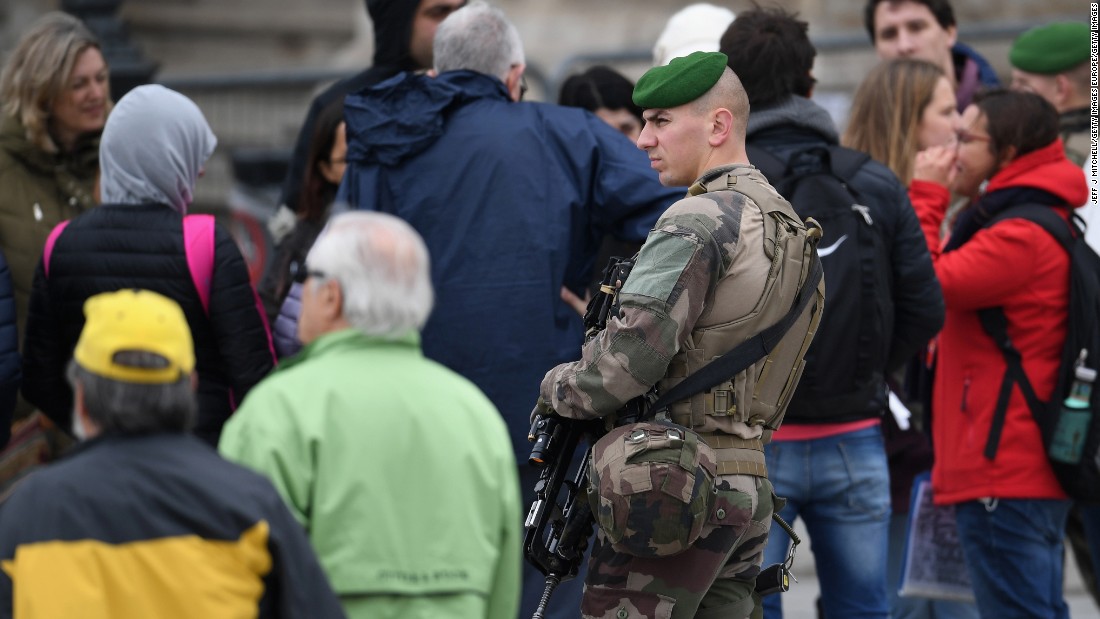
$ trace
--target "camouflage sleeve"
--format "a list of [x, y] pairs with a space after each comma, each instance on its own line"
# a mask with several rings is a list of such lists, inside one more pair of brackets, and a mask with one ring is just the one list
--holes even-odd
[[601, 417], [616, 411], [631, 399], [644, 394], [665, 374], [672, 358], [689, 336], [716, 284], [728, 267], [736, 245], [743, 196], [732, 191], [687, 198], [676, 203], [662, 216], [648, 236], [621, 294], [621, 309], [618, 316], [608, 321], [607, 328], [583, 347], [581, 360], [556, 366], [546, 374], [541, 386], [541, 396], [560, 416], [582, 419]]

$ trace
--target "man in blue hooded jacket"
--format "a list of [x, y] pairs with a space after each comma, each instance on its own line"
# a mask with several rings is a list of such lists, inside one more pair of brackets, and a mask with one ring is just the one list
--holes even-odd
[[338, 198], [357, 208], [390, 212], [408, 221], [424, 238], [432, 256], [432, 280], [439, 301], [423, 332], [424, 353], [468, 378], [484, 391], [506, 420], [521, 469], [521, 481], [528, 500], [536, 477], [527, 467], [529, 414], [546, 370], [575, 358], [583, 339], [580, 315], [561, 298], [563, 287], [582, 297], [603, 235], [640, 243], [665, 208], [683, 195], [683, 189], [663, 188], [643, 153], [625, 137], [585, 110], [538, 103], [522, 103], [524, 56], [517, 30], [500, 11], [478, 2], [455, 12], [438, 27], [434, 42], [434, 76], [405, 73], [346, 98], [348, 166]]

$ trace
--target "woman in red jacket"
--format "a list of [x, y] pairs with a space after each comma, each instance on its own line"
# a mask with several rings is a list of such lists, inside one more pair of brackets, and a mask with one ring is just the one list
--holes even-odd
[[947, 208], [945, 202], [925, 201], [916, 204], [948, 310], [940, 340], [934, 387], [933, 441], [935, 452], [933, 483], [937, 504], [955, 504], [959, 534], [982, 617], [1069, 617], [1063, 597], [1063, 528], [1070, 503], [1047, 462], [1039, 431], [1019, 389], [1013, 390], [995, 458], [987, 459], [984, 453], [1005, 368], [1002, 353], [979, 324], [978, 309], [1003, 306], [1008, 322], [1008, 334], [1023, 358], [1023, 368], [1040, 398], [1051, 397], [1066, 331], [1069, 293], [1069, 257], [1056, 240], [1035, 223], [1022, 219], [1006, 219], [987, 227], [993, 216], [1014, 205], [1028, 203], [1048, 205], [1068, 217], [1071, 207], [1086, 202], [1087, 186], [1082, 170], [1066, 159], [1058, 133], [1058, 115], [1051, 105], [1035, 94], [996, 90], [979, 97], [963, 113], [958, 148], [929, 149], [918, 154], [915, 179], [945, 178], [955, 193], [972, 198], [969, 206], [961, 212], [943, 249], [935, 242]]

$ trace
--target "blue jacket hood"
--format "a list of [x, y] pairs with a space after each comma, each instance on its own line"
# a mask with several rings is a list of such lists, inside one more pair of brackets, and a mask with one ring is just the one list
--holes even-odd
[[346, 98], [345, 105], [349, 147], [348, 160], [360, 163], [376, 163], [386, 166], [393, 166], [405, 159], [416, 155], [432, 145], [442, 134], [450, 112], [473, 100], [482, 98], [508, 100], [509, 96], [504, 84], [497, 78], [471, 71], [459, 70], [444, 73], [434, 78], [425, 75], [406, 72]]

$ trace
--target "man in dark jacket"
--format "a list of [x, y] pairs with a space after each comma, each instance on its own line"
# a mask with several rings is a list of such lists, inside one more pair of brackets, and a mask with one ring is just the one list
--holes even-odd
[[[524, 56], [517, 30], [499, 10], [481, 4], [456, 11], [437, 30], [434, 51], [436, 77], [406, 73], [347, 98], [348, 168], [339, 194], [351, 207], [389, 212], [407, 220], [424, 238], [432, 258], [432, 282], [438, 296], [435, 309], [423, 331], [423, 352], [474, 382], [504, 415], [521, 468], [521, 480], [529, 500], [536, 476], [527, 465], [529, 414], [546, 370], [576, 358], [583, 338], [580, 315], [560, 297], [563, 286], [582, 297], [603, 234], [641, 243], [663, 210], [682, 195], [683, 189], [662, 187], [645, 154], [618, 132], [586, 110], [522, 101]], [[524, 607], [533, 610], [543, 583], [536, 575], [533, 589], [526, 589]]]
[[[889, 476], [879, 419], [887, 409], [886, 375], [912, 357], [941, 327], [944, 314], [943, 299], [918, 222], [904, 187], [886, 167], [868, 159], [848, 179], [849, 190], [860, 202], [834, 205], [851, 215], [857, 226], [870, 226], [870, 234], [860, 228], [854, 238], [824, 239], [818, 249], [825, 270], [826, 300], [821, 326], [806, 356], [806, 367], [782, 425], [765, 448], [768, 471], [777, 495], [789, 499], [781, 514], [789, 523], [801, 515], [812, 533], [825, 617], [887, 617], [886, 550], [890, 512]], [[807, 24], [780, 10], [756, 10], [740, 13], [721, 39], [721, 50], [729, 56], [729, 65], [741, 79], [751, 102], [746, 141], [788, 165], [812, 166], [811, 149], [837, 145], [837, 132], [826, 110], [808, 99], [814, 83], [811, 73], [816, 52], [807, 35]], [[763, 564], [779, 563], [786, 556], [788, 537], [774, 525]], [[781, 617], [780, 595], [765, 598], [765, 617]], [[794, 208], [804, 217], [803, 206], [796, 201]], [[864, 276], [844, 277], [852, 269]], [[844, 320], [856, 315], [855, 325]], [[774, 185], [782, 178], [768, 178]]]
[[314, 98], [299, 132], [283, 189], [281, 203], [289, 209], [274, 220], [273, 225], [278, 226], [299, 210], [298, 201], [301, 193], [309, 144], [317, 117], [330, 103], [348, 94], [374, 85], [402, 71], [424, 70], [432, 67], [432, 44], [436, 28], [450, 13], [464, 5], [467, 0], [367, 0], [366, 4], [374, 28], [374, 64], [355, 75], [336, 82]]
[[921, 59], [940, 67], [955, 86], [958, 109], [960, 113], [967, 107], [978, 89], [1000, 85], [994, 70], [987, 60], [970, 47], [957, 41], [957, 26], [950, 0], [868, 0], [864, 9], [865, 26], [879, 58], [886, 60], [902, 57]]
[[74, 427], [84, 443], [62, 461], [35, 472], [18, 484], [0, 511], [0, 557], [5, 565], [0, 580], [0, 617], [186, 617], [337, 618], [345, 616], [301, 528], [269, 481], [253, 472], [222, 459], [186, 431], [195, 421], [194, 375], [195, 357], [189, 326], [178, 303], [151, 291], [129, 289], [95, 295], [85, 305], [86, 322], [67, 373], [76, 395]]

